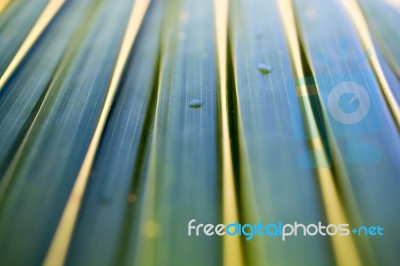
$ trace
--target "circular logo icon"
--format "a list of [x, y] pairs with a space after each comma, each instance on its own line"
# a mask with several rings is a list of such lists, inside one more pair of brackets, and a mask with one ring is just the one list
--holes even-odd
[[[343, 124], [354, 124], [359, 122], [368, 114], [370, 107], [370, 98], [367, 92], [360, 84], [353, 82], [342, 82], [333, 88], [333, 90], [329, 93], [327, 101], [329, 113], [331, 114], [334, 119]], [[340, 98], [345, 94], [349, 94], [353, 95], [348, 104], [352, 104], [358, 100], [358, 105], [356, 109], [350, 112], [346, 112], [341, 109], [340, 104]]]

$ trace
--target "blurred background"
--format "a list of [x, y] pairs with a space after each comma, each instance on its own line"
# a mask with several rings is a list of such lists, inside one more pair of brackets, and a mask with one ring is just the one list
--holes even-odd
[[[400, 140], [399, 136], [400, 120], [400, 2], [395, 0], [45, 0], [0, 0], [0, 265], [356, 265], [399, 265], [400, 227]], [[256, 236], [249, 242], [244, 237], [188, 236], [188, 222], [194, 218], [198, 224], [262, 223], [349, 224], [350, 229], [366, 226], [382, 226], [384, 236], [368, 236], [352, 232], [349, 237], [331, 236], [298, 236], [282, 241], [280, 237]]]

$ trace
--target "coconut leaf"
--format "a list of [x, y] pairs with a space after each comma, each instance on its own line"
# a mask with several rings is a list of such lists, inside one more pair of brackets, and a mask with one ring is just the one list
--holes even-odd
[[377, 43], [381, 49], [386, 59], [399, 79], [400, 77], [400, 46], [397, 44], [400, 43], [400, 34], [397, 25], [400, 25], [400, 4], [395, 1], [385, 0], [381, 1], [359, 0], [358, 2], [363, 10], [366, 18]]
[[146, 166], [146, 149], [149, 145], [151, 130], [154, 114], [154, 98], [156, 94], [158, 59], [159, 46], [163, 1], [157, 1], [150, 7], [148, 16], [145, 21], [132, 52], [125, 76], [114, 102], [98, 152], [97, 158], [93, 166], [92, 172], [70, 250], [67, 264], [76, 265], [120, 264], [129, 260], [129, 256], [133, 252], [128, 243], [131, 239], [136, 240], [139, 206], [142, 202], [143, 194], [142, 184]]
[[215, 56], [215, 40], [213, 28], [213, 20], [209, 18], [213, 11], [212, 1], [181, 0], [168, 2], [167, 16], [163, 27], [159, 83], [155, 109], [154, 130], [149, 158], [149, 171], [146, 178], [145, 193], [140, 219], [139, 244], [134, 261], [140, 265], [189, 265], [217, 264], [221, 261], [220, 254], [220, 242], [218, 238], [209, 238], [202, 236], [193, 238], [188, 237], [186, 228], [189, 220], [196, 219], [198, 223], [219, 223], [220, 211], [219, 203], [220, 197], [220, 186], [218, 162], [218, 129], [216, 63]]
[[[0, 234], [2, 239], [11, 238], [4, 244], [2, 259], [6, 264], [32, 262], [40, 264], [46, 253], [73, 184], [92, 136], [98, 117], [124, 30], [131, 1], [123, 1], [116, 4], [112, 1], [76, 1], [65, 14], [66, 21], [60, 21], [62, 26], [68, 24], [70, 19], [77, 19], [75, 10], [81, 13], [85, 27], [77, 28], [74, 37], [76, 42], [69, 45], [49, 86], [37, 112], [14, 156], [0, 184], [1, 190], [1, 211]], [[19, 108], [23, 110], [25, 103], [31, 98], [18, 98], [21, 102]], [[25, 88], [24, 93], [33, 93], [36, 89]], [[12, 87], [5, 90], [12, 92]], [[42, 223], [45, 216], [47, 223]], [[111, 33], [115, 38], [109, 38]], [[4, 128], [10, 128], [7, 123]], [[21, 242], [25, 243], [22, 247]]]
[[[347, 176], [337, 180], [338, 186], [343, 193], [346, 203], [351, 204], [350, 198], [354, 197], [364, 224], [371, 224], [380, 216], [380, 223], [390, 230], [395, 230], [397, 219], [393, 215], [399, 214], [399, 206], [390, 202], [396, 201], [397, 195], [395, 187], [398, 182], [399, 164], [395, 163], [399, 159], [400, 142], [396, 125], [387, 105], [368, 59], [369, 53], [364, 51], [356, 30], [342, 5], [335, 1], [327, 1], [323, 2], [308, 0], [295, 1], [301, 36], [313, 73], [319, 93], [325, 125], [333, 142], [337, 145]], [[396, 242], [396, 237], [389, 236], [383, 241], [369, 240], [374, 250], [378, 263], [389, 262], [394, 262], [396, 257], [395, 250], [387, 248]], [[342, 105], [340, 101], [342, 97], [348, 97]], [[343, 107], [347, 114], [341, 112]]]
[[[399, 259], [398, 248], [400, 212], [398, 193], [400, 166], [399, 55], [396, 29], [399, 16], [394, 1], [352, 0], [151, 0], [99, 0], [8, 0], [0, 2], [0, 200], [0, 265], [228, 265], [395, 265]], [[283, 241], [281, 236], [246, 235], [231, 237], [205, 236], [202, 226], [198, 237], [194, 229], [188, 236], [188, 223], [193, 219], [198, 224], [259, 223], [350, 224], [350, 229], [378, 224], [384, 228], [384, 236], [302, 236], [302, 232]], [[62, 4], [49, 13], [45, 11], [51, 3]]]
[[[310, 166], [313, 160], [307, 144], [307, 138], [301, 114], [302, 113], [296, 90], [290, 59], [283, 28], [280, 20], [278, 6], [274, 1], [239, 1], [234, 1], [231, 16], [231, 35], [233, 74], [236, 90], [232, 89], [231, 93], [237, 113], [237, 133], [238, 139], [237, 162], [241, 176], [240, 181], [242, 220], [247, 223], [255, 223], [259, 221], [283, 222], [293, 220], [306, 223], [312, 220], [325, 220], [315, 171]], [[324, 259], [331, 256], [330, 245], [326, 238], [300, 238], [287, 243], [278, 238], [270, 237], [259, 241], [259, 247], [255, 246], [257, 238], [245, 244], [249, 253], [249, 263], [253, 264], [260, 260], [273, 265], [306, 264], [321, 264]], [[304, 255], [317, 250], [321, 256]], [[295, 256], [283, 256], [288, 250]]]

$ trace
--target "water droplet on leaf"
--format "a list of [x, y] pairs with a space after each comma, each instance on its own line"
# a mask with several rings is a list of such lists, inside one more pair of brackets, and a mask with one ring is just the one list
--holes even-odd
[[259, 63], [257, 66], [258, 70], [263, 74], [265, 75], [271, 73], [273, 71], [273, 67], [269, 65], [267, 65], [263, 63]]
[[189, 107], [194, 108], [199, 108], [203, 105], [203, 101], [199, 99], [194, 99], [189, 102]]

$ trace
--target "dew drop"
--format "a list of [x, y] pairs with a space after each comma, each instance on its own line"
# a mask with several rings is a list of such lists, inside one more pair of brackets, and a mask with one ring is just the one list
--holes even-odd
[[271, 73], [273, 71], [273, 67], [265, 64], [263, 63], [259, 63], [257, 66], [258, 70], [263, 74], [265, 75]]
[[203, 101], [199, 99], [194, 99], [189, 102], [189, 107], [192, 108], [199, 108], [203, 106]]

